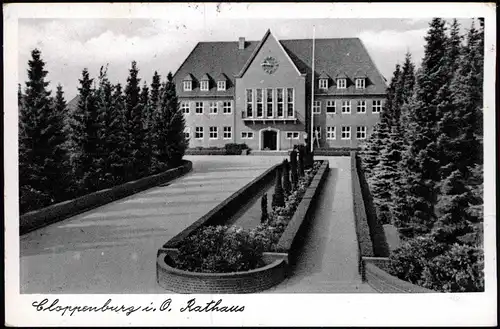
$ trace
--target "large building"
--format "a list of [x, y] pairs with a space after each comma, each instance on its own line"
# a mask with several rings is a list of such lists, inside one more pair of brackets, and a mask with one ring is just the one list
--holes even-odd
[[[383, 104], [386, 86], [385, 80], [375, 66], [363, 44], [358, 38], [315, 39], [314, 105], [311, 94], [313, 39], [279, 40], [268, 30], [260, 41], [246, 41], [242, 38], [234, 42], [199, 42], [176, 72], [174, 78], [181, 107], [186, 119], [186, 134], [189, 138], [189, 147], [221, 147], [228, 143], [246, 143], [252, 150], [289, 150], [296, 144], [308, 143], [308, 136], [313, 135], [314, 148], [345, 147], [356, 147], [362, 140], [367, 138], [378, 121]], [[311, 124], [311, 107], [313, 112], [313, 124]], [[315, 129], [311, 135], [311, 125]]]

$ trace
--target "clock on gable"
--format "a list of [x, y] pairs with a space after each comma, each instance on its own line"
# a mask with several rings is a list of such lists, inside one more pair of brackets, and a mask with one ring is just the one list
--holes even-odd
[[279, 63], [275, 58], [271, 56], [266, 56], [268, 57], [265, 57], [261, 64], [262, 67], [265, 72], [269, 74], [273, 74], [278, 69]]

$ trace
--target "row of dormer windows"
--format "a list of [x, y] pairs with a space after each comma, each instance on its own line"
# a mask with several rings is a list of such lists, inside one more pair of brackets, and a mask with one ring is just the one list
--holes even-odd
[[[325, 105], [325, 112], [328, 114], [337, 114], [337, 104], [336, 100], [326, 100]], [[352, 100], [341, 100], [339, 103], [341, 113], [346, 114], [350, 114], [352, 106]], [[358, 100], [356, 106], [356, 113], [367, 113], [367, 100]], [[372, 100], [372, 113], [377, 114], [381, 112], [382, 108], [382, 100]], [[321, 114], [322, 105], [322, 101], [314, 101], [313, 108], [313, 114]]]
[[[209, 91], [211, 86], [210, 85], [210, 81], [208, 80], [203, 80], [201, 81], [200, 82], [200, 90], [203, 91]], [[193, 89], [193, 85], [192, 81], [183, 81], [183, 90], [186, 91], [192, 91]], [[226, 81], [222, 80], [218, 81], [217, 82], [217, 91], [225, 91], [226, 89]]]
[[[347, 87], [347, 79], [345, 78], [337, 78], [336, 81], [336, 88], [339, 89], [346, 89]], [[356, 78], [355, 81], [355, 88], [358, 89], [364, 89], [366, 86], [366, 78]], [[320, 78], [319, 81], [319, 89], [323, 90], [327, 90], [329, 87], [327, 78]]]

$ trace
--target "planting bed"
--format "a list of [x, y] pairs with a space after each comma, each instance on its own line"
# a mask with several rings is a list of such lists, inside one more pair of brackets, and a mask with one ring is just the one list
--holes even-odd
[[[235, 225], [229, 226], [224, 224], [235, 222], [229, 218], [218, 225], [202, 225], [180, 234], [181, 240], [175, 238], [158, 251], [157, 268], [157, 279], [160, 286], [172, 291], [184, 293], [243, 293], [264, 290], [282, 281], [286, 276], [291, 256], [300, 246], [300, 236], [306, 226], [305, 223], [312, 213], [314, 202], [318, 196], [328, 170], [328, 161], [317, 161], [312, 168], [306, 170], [298, 182], [297, 187], [286, 196], [284, 206], [275, 206], [264, 223], [259, 223], [252, 219], [253, 227], [245, 225], [245, 229]], [[269, 179], [277, 175], [268, 174], [261, 177], [260, 188], [269, 189]], [[246, 212], [251, 211], [255, 214], [255, 206], [247, 206]], [[252, 204], [256, 203], [255, 197], [246, 197]], [[262, 194], [260, 190], [254, 191], [251, 195]], [[274, 170], [280, 170], [282, 166], [277, 166]], [[223, 206], [219, 211], [224, 212]], [[241, 190], [236, 193], [245, 193]]]

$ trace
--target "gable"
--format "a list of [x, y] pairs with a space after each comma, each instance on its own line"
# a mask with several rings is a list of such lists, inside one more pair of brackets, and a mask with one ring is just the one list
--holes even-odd
[[274, 66], [276, 72], [280, 70], [293, 70], [298, 76], [302, 76], [302, 74], [281, 44], [273, 35], [270, 30], [268, 30], [259, 44], [241, 70], [237, 77], [240, 78], [249, 70], [255, 71], [268, 67], [270, 71], [273, 71], [272, 67]]

